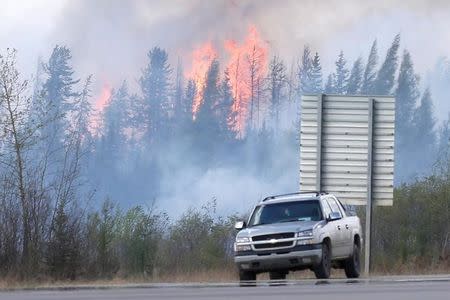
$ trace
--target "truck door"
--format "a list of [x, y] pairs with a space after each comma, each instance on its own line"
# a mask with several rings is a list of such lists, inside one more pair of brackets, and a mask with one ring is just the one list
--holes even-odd
[[343, 215], [343, 219], [342, 219], [344, 227], [345, 246], [345, 254], [350, 256], [353, 252], [353, 230], [356, 226], [355, 222], [355, 218], [351, 217], [351, 215], [347, 215], [347, 210], [346, 212], [345, 208], [341, 202], [337, 199], [335, 199]]
[[332, 248], [332, 253], [333, 257], [343, 257], [348, 255], [347, 252], [346, 229], [345, 225], [343, 212], [340, 210], [339, 206], [334, 198], [328, 197], [326, 200], [330, 207], [332, 212], [338, 212], [342, 215], [342, 219], [328, 222], [334, 228], [335, 240], [335, 245], [333, 249]]

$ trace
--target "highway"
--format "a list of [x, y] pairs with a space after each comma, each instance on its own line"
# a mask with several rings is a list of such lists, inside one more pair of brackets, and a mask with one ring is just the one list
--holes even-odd
[[253, 287], [239, 287], [236, 283], [224, 284], [150, 285], [141, 285], [117, 287], [96, 287], [68, 288], [4, 291], [0, 293], [0, 300], [50, 300], [54, 299], [69, 300], [94, 299], [98, 300], [107, 299], [124, 299], [128, 300], [149, 299], [242, 299], [250, 300], [255, 299], [261, 300], [268, 299], [318, 299], [337, 300], [342, 299], [349, 300], [353, 299], [382, 300], [394, 299], [399, 300], [430, 299], [450, 299], [450, 278], [445, 279], [422, 280], [418, 279], [410, 280], [360, 280], [351, 282], [341, 280], [319, 281], [289, 281], [282, 285], [272, 285], [267, 282], [263, 282]]

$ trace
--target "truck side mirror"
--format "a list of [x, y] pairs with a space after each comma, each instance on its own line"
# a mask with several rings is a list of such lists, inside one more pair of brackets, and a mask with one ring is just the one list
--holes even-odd
[[235, 228], [236, 230], [240, 230], [246, 227], [246, 222], [244, 221], [239, 221], [235, 223]]
[[334, 221], [337, 220], [342, 219], [342, 216], [340, 212], [334, 212], [330, 213], [328, 219], [326, 220], [330, 221]]

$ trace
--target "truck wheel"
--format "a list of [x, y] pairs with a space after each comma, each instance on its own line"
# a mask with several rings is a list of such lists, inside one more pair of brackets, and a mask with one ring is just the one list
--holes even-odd
[[269, 275], [270, 280], [285, 280], [286, 278], [286, 273], [282, 272], [270, 272]]
[[239, 273], [240, 286], [251, 286], [256, 284], [254, 283], [244, 283], [247, 282], [252, 281], [256, 281], [256, 273], [254, 272], [248, 271], [244, 271], [240, 270]]
[[360, 247], [355, 243], [353, 246], [353, 251], [352, 256], [345, 260], [345, 273], [348, 279], [349, 278], [358, 278], [360, 275]]
[[320, 263], [314, 268], [314, 272], [317, 279], [326, 279], [330, 277], [331, 261], [331, 250], [329, 244], [325, 241], [322, 245], [322, 257]]

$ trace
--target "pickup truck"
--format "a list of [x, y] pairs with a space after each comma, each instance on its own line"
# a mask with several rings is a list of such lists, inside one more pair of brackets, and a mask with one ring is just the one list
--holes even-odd
[[311, 193], [296, 193], [267, 197], [255, 206], [247, 222], [241, 221], [236, 223], [235, 227], [238, 231], [234, 245], [234, 260], [239, 272], [240, 281], [254, 281], [258, 273], [269, 272], [270, 280], [285, 279], [287, 274], [291, 271], [310, 269], [314, 272], [316, 278], [323, 279], [329, 278], [331, 268], [343, 268], [348, 278], [357, 278], [360, 274], [360, 253], [363, 240], [362, 238], [360, 221], [357, 216], [346, 210], [345, 206], [333, 195], [321, 192], [313, 192]]

